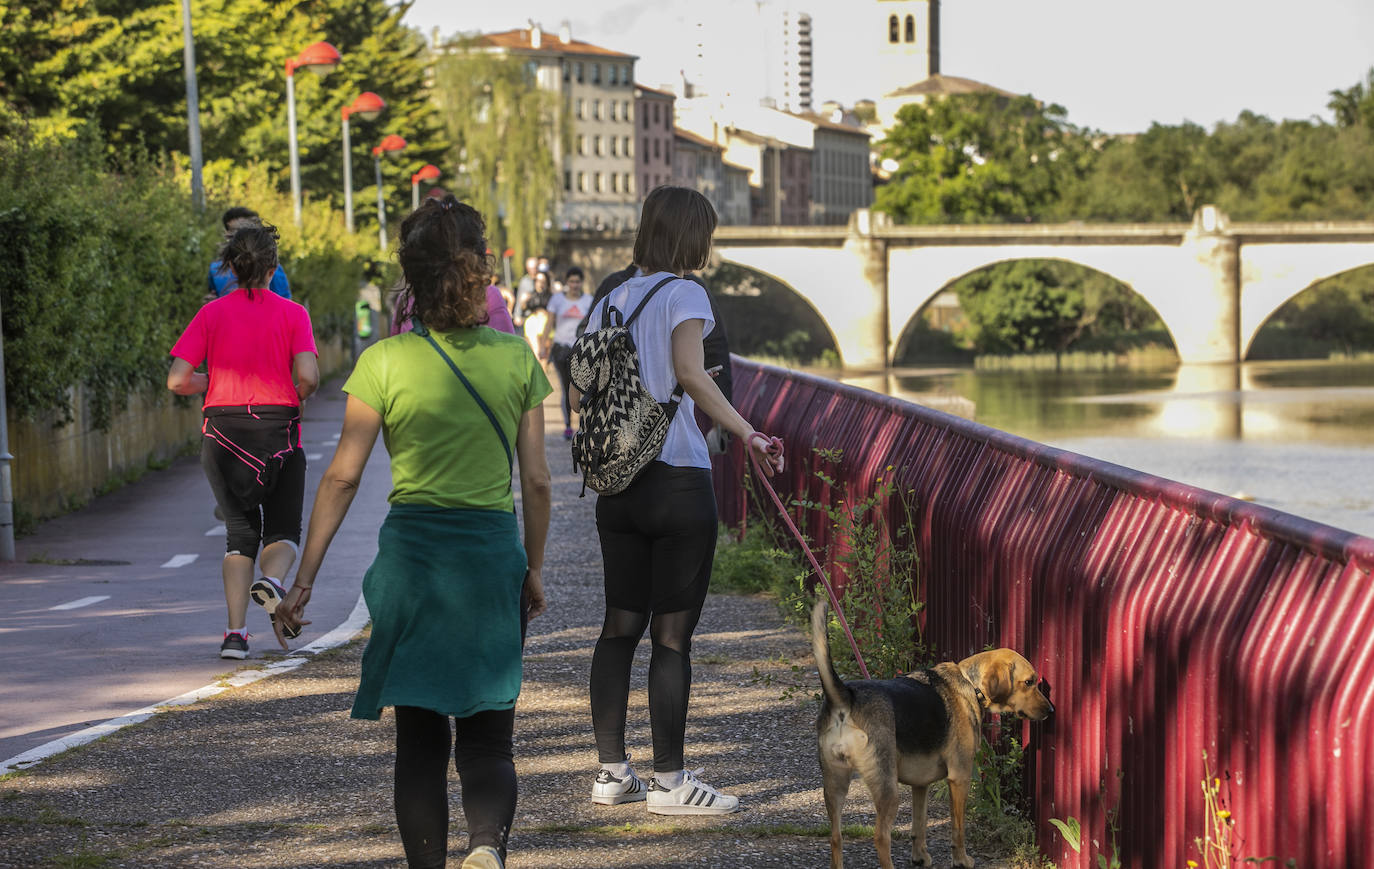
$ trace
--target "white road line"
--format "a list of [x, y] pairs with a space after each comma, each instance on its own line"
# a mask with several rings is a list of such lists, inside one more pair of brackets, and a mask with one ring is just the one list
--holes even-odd
[[90, 596], [66, 603], [54, 606], [49, 608], [51, 610], [72, 610], [84, 607], [109, 599], [111, 595], [102, 595], [98, 596]]
[[174, 556], [162, 565], [163, 568], [179, 568], [190, 564], [197, 560], [198, 554], [179, 554]]
[[213, 527], [209, 530], [205, 532], [204, 536], [210, 537], [223, 535], [226, 533], [226, 529], [225, 525], [221, 524]]
[[75, 747], [89, 743], [129, 725], [144, 721], [168, 707], [187, 705], [211, 697], [228, 689], [244, 686], [264, 678], [293, 670], [309, 660], [305, 655], [312, 655], [343, 644], [358, 635], [370, 617], [361, 594], [351, 614], [344, 623], [316, 640], [292, 652], [289, 656], [270, 661], [261, 669], [239, 670], [231, 677], [87, 728], [79, 732], [47, 743], [0, 762], [0, 776], [19, 769], [27, 769], [54, 755]]
[[309, 462], [317, 461], [323, 459], [323, 454], [319, 453], [309, 453], [306, 457]]

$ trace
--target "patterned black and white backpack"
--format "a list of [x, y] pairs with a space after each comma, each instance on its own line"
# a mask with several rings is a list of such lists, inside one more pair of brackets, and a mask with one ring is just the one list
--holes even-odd
[[653, 296], [675, 277], [667, 277], [652, 287], [627, 319], [607, 298], [598, 330], [581, 335], [573, 346], [570, 362], [572, 383], [582, 393], [579, 428], [572, 440], [573, 469], [583, 473], [583, 496], [587, 487], [602, 495], [614, 495], [626, 489], [646, 466], [659, 456], [684, 392], [678, 384], [667, 402], [658, 403], [644, 386], [640, 375], [639, 356], [629, 329]]

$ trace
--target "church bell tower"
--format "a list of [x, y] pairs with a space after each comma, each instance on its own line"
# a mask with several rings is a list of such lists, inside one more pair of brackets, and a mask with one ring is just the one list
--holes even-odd
[[880, 85], [879, 94], [885, 94], [912, 85], [940, 72], [939, 31], [939, 0], [873, 0], [878, 13], [872, 30], [878, 45]]

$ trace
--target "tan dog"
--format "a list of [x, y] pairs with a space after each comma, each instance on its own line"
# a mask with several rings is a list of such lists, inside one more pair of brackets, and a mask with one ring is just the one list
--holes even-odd
[[921, 867], [933, 865], [926, 844], [926, 802], [929, 785], [948, 778], [953, 826], [953, 866], [969, 869], [975, 864], [965, 851], [965, 808], [973, 775], [983, 709], [1040, 721], [1052, 714], [1054, 707], [1038, 688], [1039, 678], [1031, 663], [1011, 649], [997, 649], [888, 680], [841, 681], [829, 658], [826, 622], [827, 607], [824, 597], [813, 607], [811, 628], [813, 649], [825, 695], [817, 722], [818, 751], [829, 823], [832, 869], [843, 867], [841, 810], [855, 771], [863, 779], [876, 805], [875, 844], [882, 869], [892, 869], [891, 834], [899, 803], [899, 783], [911, 786], [913, 804], [911, 863]]

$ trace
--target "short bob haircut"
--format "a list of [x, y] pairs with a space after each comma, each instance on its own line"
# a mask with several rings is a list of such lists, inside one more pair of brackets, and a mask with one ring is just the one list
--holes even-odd
[[680, 274], [705, 268], [709, 263], [712, 236], [717, 223], [717, 215], [709, 200], [696, 190], [674, 186], [660, 186], [651, 191], [644, 202], [634, 248], [634, 263], [647, 274], [664, 271]]

